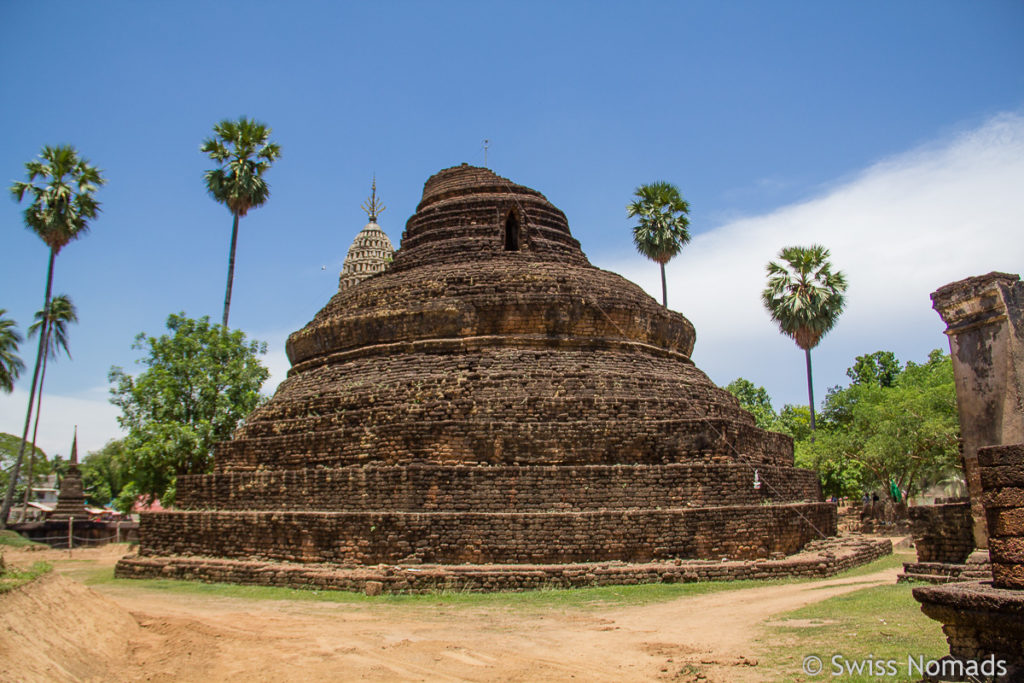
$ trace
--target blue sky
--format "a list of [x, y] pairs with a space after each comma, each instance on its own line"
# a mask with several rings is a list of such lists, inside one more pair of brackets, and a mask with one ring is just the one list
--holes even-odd
[[[134, 369], [132, 339], [141, 330], [157, 334], [171, 311], [220, 318], [231, 217], [203, 191], [202, 173], [210, 165], [197, 148], [217, 120], [247, 114], [270, 124], [284, 154], [269, 174], [271, 200], [241, 221], [231, 324], [271, 344], [267, 360], [278, 382], [287, 368], [282, 343], [331, 297], [347, 247], [366, 219], [360, 208], [374, 173], [387, 210], [379, 221], [396, 244], [430, 174], [461, 162], [483, 164], [482, 139], [491, 139], [487, 165], [500, 174], [539, 190], [564, 211], [591, 262], [627, 276], [657, 294], [657, 267], [634, 253], [624, 208], [637, 184], [662, 179], [677, 183], [690, 203], [694, 242], [669, 266], [669, 305], [693, 319], [699, 335], [693, 359], [719, 384], [743, 375], [766, 387], [778, 404], [805, 400], [802, 354], [775, 330], [757, 301], [765, 263], [787, 244], [824, 243], [851, 282], [849, 311], [815, 352], [817, 396], [838, 382], [856, 355], [884, 348], [915, 360], [947, 342], [926, 294], [948, 281], [993, 270], [1020, 272], [1024, 251], [1024, 3], [996, 2], [657, 2], [99, 3], [0, 3], [0, 179], [9, 186], [44, 144], [72, 143], [104, 171], [103, 212], [88, 236], [66, 247], [57, 260], [54, 290], [72, 295], [82, 320], [72, 331], [73, 361], [62, 360], [48, 372], [41, 444], [49, 451], [65, 452], [74, 423], [87, 450], [116, 435], [116, 409], [106, 403], [110, 365]], [[47, 251], [22, 223], [18, 204], [0, 200], [0, 306], [24, 328], [42, 302]], [[11, 396], [0, 396], [0, 431], [19, 433], [30, 371]]]

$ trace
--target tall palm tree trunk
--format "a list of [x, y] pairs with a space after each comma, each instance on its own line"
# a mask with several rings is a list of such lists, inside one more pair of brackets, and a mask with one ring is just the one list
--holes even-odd
[[239, 217], [236, 212], [234, 216], [229, 258], [228, 273], [222, 323], [223, 327], [227, 330], [233, 282], [233, 276], [236, 248]]
[[667, 308], [667, 288], [666, 279], [665, 264], [663, 261], [660, 265], [662, 285], [663, 297], [663, 307]]
[[34, 463], [36, 452], [36, 446], [42, 399], [49, 352], [49, 335], [51, 322], [47, 320], [44, 324], [44, 328], [40, 333], [46, 336], [45, 350], [42, 363], [42, 367], [37, 395], [33, 431], [26, 478], [26, 485], [21, 510], [18, 521], [23, 522], [26, 516], [27, 507], [31, 492], [34, 472]]
[[805, 349], [807, 380], [810, 417], [811, 439], [813, 443], [814, 439], [815, 423], [815, 415], [812, 378], [812, 370], [810, 349]]
[[[9, 483], [0, 510], [0, 528], [6, 528], [8, 515], [12, 506], [14, 493], [25, 451], [26, 441], [31, 421], [33, 404], [35, 399], [37, 383], [39, 378], [44, 352], [45, 335], [41, 333], [34, 370], [26, 416], [18, 455], [11, 471]], [[52, 247], [50, 253], [44, 302], [44, 319], [48, 319], [52, 287], [52, 279], [56, 252]]]

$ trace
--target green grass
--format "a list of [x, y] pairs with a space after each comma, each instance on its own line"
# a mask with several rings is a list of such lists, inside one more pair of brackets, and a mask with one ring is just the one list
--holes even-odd
[[50, 564], [45, 562], [35, 562], [31, 567], [24, 569], [7, 565], [3, 571], [0, 571], [0, 594], [4, 593], [20, 586], [24, 585], [49, 572], [52, 568]]
[[15, 547], [31, 547], [33, 546], [46, 547], [45, 544], [35, 542], [30, 540], [11, 530], [0, 530], [0, 545]]
[[[412, 606], [431, 606], [501, 607], [540, 610], [554, 608], [589, 609], [654, 603], [724, 591], [809, 581], [813, 579], [752, 580], [671, 584], [662, 583], [569, 589], [555, 588], [513, 592], [479, 593], [455, 590], [441, 590], [424, 594], [388, 594], [372, 597], [355, 592], [197, 582], [165, 579], [116, 579], [111, 568], [95, 568], [90, 560], [80, 561], [72, 560], [58, 560], [63, 572], [88, 585], [126, 587], [181, 594], [254, 600], [281, 600], [403, 605]], [[906, 558], [887, 556], [866, 565], [841, 572], [836, 578], [859, 576], [898, 566]]]
[[916, 553], [912, 550], [903, 550], [901, 551], [896, 551], [892, 554], [884, 556], [870, 563], [846, 570], [837, 574], [834, 578], [846, 578], [860, 576], [888, 569], [898, 568], [902, 569], [903, 563], [916, 561]]
[[[912, 585], [894, 584], [865, 589], [833, 598], [790, 612], [775, 619], [760, 643], [768, 655], [760, 661], [772, 681], [799, 681], [832, 680], [850, 683], [873, 681], [919, 681], [922, 675], [908, 669], [908, 657], [936, 659], [948, 654], [948, 647], [939, 623], [925, 616], [911, 594]], [[857, 675], [843, 669], [841, 675], [834, 675], [832, 658], [837, 655], [849, 662], [862, 662], [871, 658], [885, 662], [893, 660], [893, 669], [886, 664], [880, 675]], [[804, 656], [815, 655], [822, 660], [824, 668], [818, 676], [809, 676], [802, 671]], [[802, 619], [802, 625], [785, 626], [784, 621]]]
[[584, 609], [622, 605], [639, 605], [716, 592], [761, 586], [767, 582], [749, 581], [723, 582], [703, 582], [684, 584], [650, 584], [570, 589], [541, 589], [518, 592], [483, 593], [455, 590], [439, 590], [422, 594], [388, 594], [372, 597], [359, 593], [343, 591], [223, 584], [213, 584], [167, 579], [115, 579], [109, 570], [89, 571], [83, 570], [77, 574], [84, 583], [129, 586], [155, 591], [256, 600], [281, 600], [404, 605], [434, 607], [438, 605], [474, 607], [498, 607], [547, 609], [555, 607]]

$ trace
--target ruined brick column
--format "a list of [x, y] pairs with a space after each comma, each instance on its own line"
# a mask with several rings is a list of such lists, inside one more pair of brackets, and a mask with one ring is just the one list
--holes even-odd
[[1024, 285], [1018, 275], [994, 272], [986, 275], [969, 278], [941, 287], [931, 295], [934, 308], [946, 323], [954, 369], [963, 451], [963, 463], [971, 500], [975, 542], [978, 548], [987, 548], [987, 541], [977, 449], [987, 446], [1024, 442], [1024, 318], [1022, 312]]
[[913, 594], [925, 615], [942, 623], [952, 659], [967, 663], [993, 659], [1001, 662], [1005, 673], [993, 676], [996, 682], [1024, 680], [1024, 444], [982, 447], [977, 454], [983, 491], [982, 500], [986, 511], [993, 576], [993, 581], [973, 581], [914, 588]]
[[984, 493], [983, 502], [987, 517], [993, 578], [993, 585], [999, 588], [1024, 590], [1024, 443], [1014, 445], [982, 448], [979, 452], [979, 462]]

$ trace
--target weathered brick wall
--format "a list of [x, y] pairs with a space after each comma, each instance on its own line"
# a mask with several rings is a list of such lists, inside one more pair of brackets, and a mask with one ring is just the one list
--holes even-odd
[[429, 565], [341, 568], [333, 566], [236, 560], [204, 557], [166, 557], [126, 556], [117, 565], [115, 575], [120, 578], [171, 578], [262, 585], [292, 586], [297, 588], [399, 593], [418, 593], [441, 590], [473, 591], [520, 590], [654, 583], [677, 583], [703, 581], [759, 580], [799, 577], [809, 578], [829, 576], [854, 566], [859, 566], [892, 552], [890, 541], [853, 537], [811, 542], [800, 554], [777, 560], [710, 561], [690, 560], [650, 563], [594, 563], [543, 565], [477, 565], [433, 566]]
[[686, 509], [527, 513], [402, 513], [398, 512], [356, 513], [179, 511], [142, 514], [140, 555], [201, 555], [308, 563], [323, 562], [351, 565], [394, 564], [413, 556], [422, 562], [443, 564], [480, 563], [553, 563], [610, 560], [640, 562], [677, 557], [751, 559], [796, 552], [811, 539], [835, 533], [836, 509], [830, 502]]
[[966, 502], [927, 506], [912, 506], [907, 509], [919, 562], [963, 563], [974, 549], [973, 524], [971, 516], [970, 503]]
[[288, 356], [296, 366], [329, 353], [393, 342], [507, 334], [528, 334], [637, 341], [689, 355], [694, 342], [694, 327], [680, 314], [657, 305], [641, 288], [616, 274], [588, 266], [572, 266], [557, 262], [529, 260], [526, 256], [501, 254], [486, 261], [446, 264], [398, 272], [391, 269], [333, 297], [305, 328], [289, 336]]
[[395, 464], [421, 459], [431, 462], [509, 464], [596, 464], [736, 461], [741, 454], [750, 462], [792, 466], [792, 442], [788, 437], [759, 430], [731, 394], [715, 387], [699, 369], [677, 359], [613, 349], [533, 348], [503, 347], [488, 340], [484, 349], [461, 343], [455, 348], [417, 350], [350, 359], [310, 369], [286, 379], [273, 400], [254, 413], [231, 441], [217, 446], [216, 471], [322, 466], [335, 467], [372, 462]]
[[790, 502], [821, 502], [820, 484], [815, 472], [762, 466], [756, 470], [762, 487], [753, 487], [754, 467], [746, 464], [685, 464], [622, 466], [534, 467], [491, 466], [485, 467], [445, 466], [416, 463], [406, 466], [381, 466], [226, 473], [178, 477], [176, 506], [185, 509], [328, 511], [530, 511], [692, 507]]

